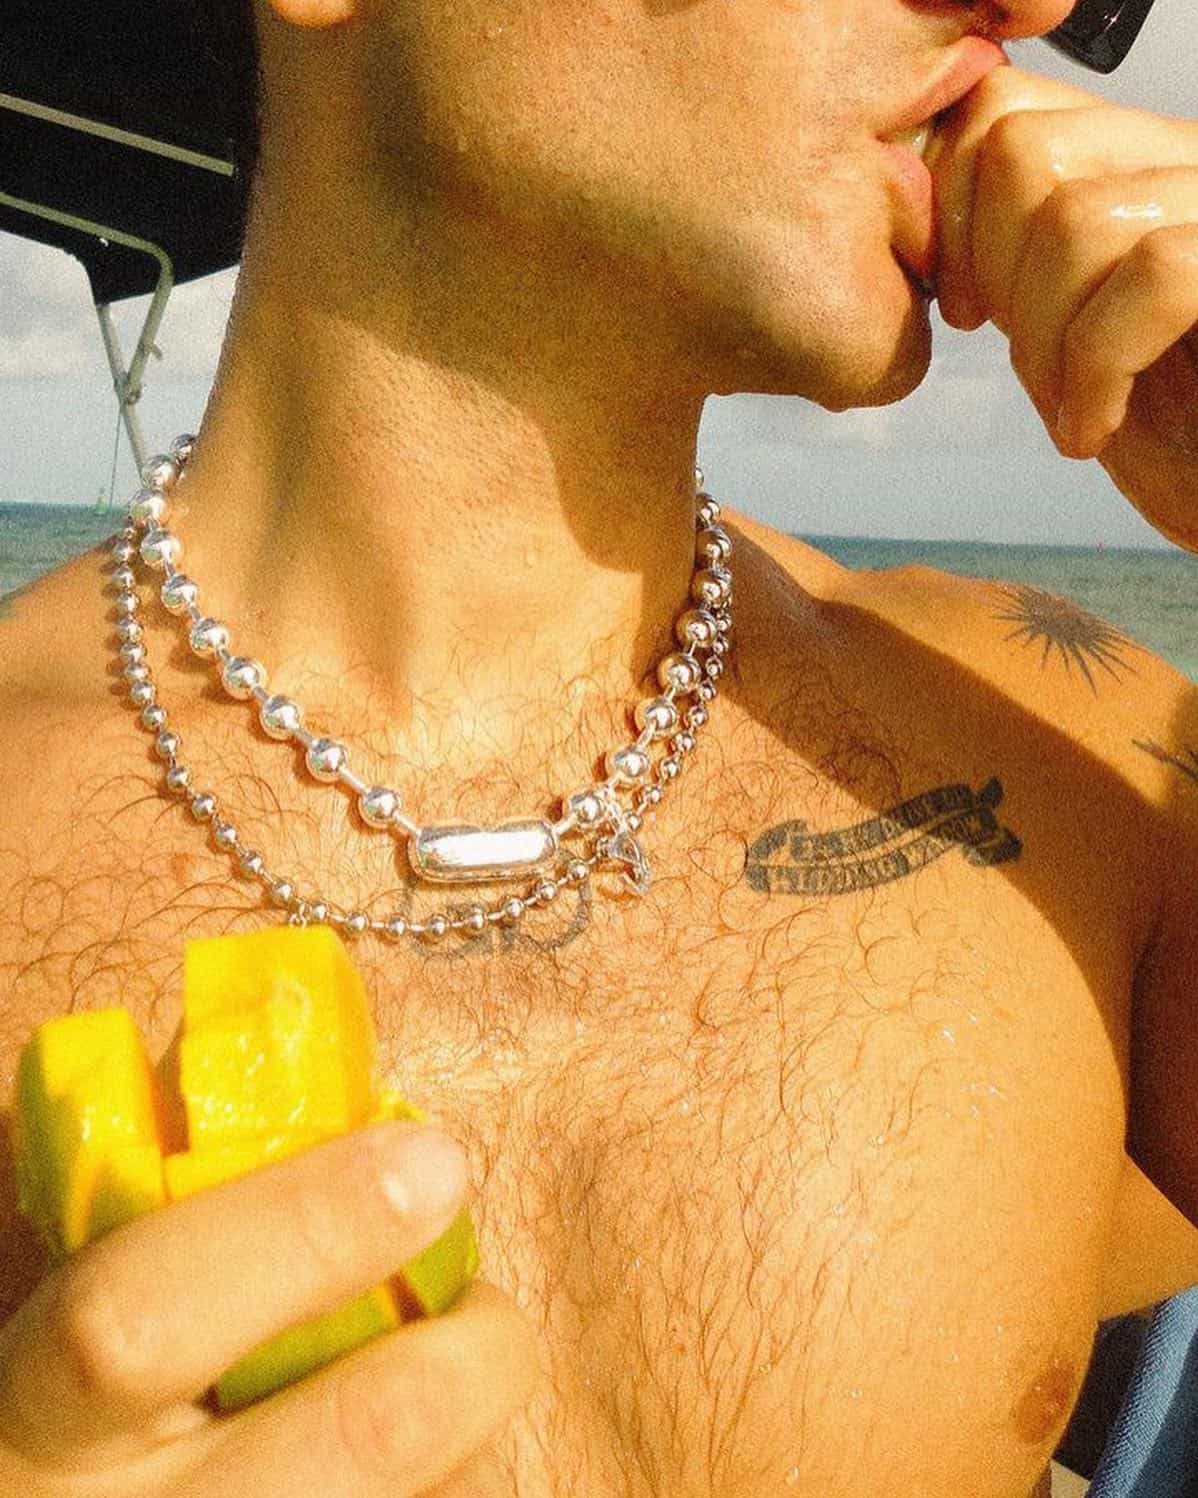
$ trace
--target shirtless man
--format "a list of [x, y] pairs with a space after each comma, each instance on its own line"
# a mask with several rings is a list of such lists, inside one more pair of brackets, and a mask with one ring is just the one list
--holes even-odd
[[[301, 1494], [460, 1498], [1017, 1497], [1038, 1485], [1075, 1405], [1098, 1319], [1149, 1305], [1198, 1279], [1198, 921], [1198, 695], [1180, 675], [1102, 622], [1051, 596], [913, 569], [860, 575], [730, 510], [733, 651], [692, 752], [639, 832], [653, 880], [638, 897], [607, 866], [508, 925], [421, 939], [346, 935], [372, 994], [389, 1082], [425, 1104], [465, 1153], [485, 1280], [439, 1322], [402, 1329], [237, 1416], [216, 1416], [200, 1397], [220, 1368], [270, 1332], [370, 1284], [434, 1234], [437, 1211], [386, 1217], [374, 1180], [395, 1125], [327, 1146], [123, 1227], [47, 1278], [3, 1178], [0, 1488], [51, 1498], [295, 1498]], [[418, 821], [558, 815], [657, 684], [693, 574], [696, 425], [709, 392], [795, 393], [833, 410], [898, 401], [925, 376], [931, 335], [917, 275], [934, 273], [947, 320], [1007, 332], [1017, 373], [1071, 456], [1096, 458], [1166, 536], [1197, 541], [1198, 125], [1127, 109], [1006, 66], [993, 43], [1047, 32], [1069, 12], [1068, 0], [698, 0], [670, 5], [617, 0], [259, 0], [266, 97], [261, 173], [217, 382], [168, 514], [208, 613], [300, 703], [310, 732], [344, 737], [363, 779], [397, 787]], [[109, 545], [40, 579], [3, 621], [0, 869], [6, 1076], [32, 1025], [69, 1009], [127, 1004], [160, 1056], [179, 1020], [183, 941], [283, 919], [164, 778], [117, 657]], [[340, 912], [428, 914], [455, 904], [397, 871], [396, 847], [223, 692], [135, 562], [147, 660], [191, 779], [270, 867]], [[883, 137], [950, 107], [930, 146], [942, 257]]]

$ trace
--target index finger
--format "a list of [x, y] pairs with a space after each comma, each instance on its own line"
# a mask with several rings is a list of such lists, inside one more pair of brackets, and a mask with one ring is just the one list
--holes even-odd
[[[994, 68], [964, 99], [945, 112], [933, 135], [925, 158], [933, 178], [939, 260], [936, 275], [936, 296], [942, 318], [954, 328], [973, 330], [986, 321], [990, 313], [978, 295], [974, 277], [973, 250], [978, 238], [974, 212], [980, 149], [1000, 121], [1030, 111], [1084, 110], [1103, 106], [1105, 101], [1089, 93], [1007, 65]], [[1031, 165], [1025, 183], [1045, 197], [1057, 179], [1047, 158], [1038, 167]], [[1019, 218], [1011, 203], [1012, 218]]]
[[[95, 1445], [121, 1432], [136, 1432], [170, 1406], [196, 1401], [224, 1371], [268, 1338], [343, 1304], [387, 1279], [446, 1229], [460, 1203], [466, 1167], [460, 1149], [435, 1129], [391, 1121], [362, 1128], [155, 1210], [94, 1241], [46, 1278], [0, 1333], [0, 1435], [11, 1447], [39, 1461], [61, 1461], [69, 1449]], [[441, 1200], [394, 1187], [416, 1185], [422, 1158], [440, 1172]], [[451, 1148], [437, 1163], [427, 1147], [440, 1139]]]

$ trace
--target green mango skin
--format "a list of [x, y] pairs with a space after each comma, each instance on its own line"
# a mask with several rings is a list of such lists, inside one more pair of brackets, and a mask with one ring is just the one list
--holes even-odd
[[218, 1407], [225, 1413], [240, 1409], [333, 1362], [336, 1358], [379, 1335], [394, 1330], [396, 1322], [438, 1315], [448, 1309], [479, 1270], [479, 1254], [472, 1220], [464, 1207], [447, 1230], [423, 1251], [403, 1265], [386, 1287], [395, 1310], [394, 1318], [381, 1311], [375, 1291], [370, 1291], [334, 1310], [289, 1329], [260, 1345], [226, 1371], [214, 1385]]

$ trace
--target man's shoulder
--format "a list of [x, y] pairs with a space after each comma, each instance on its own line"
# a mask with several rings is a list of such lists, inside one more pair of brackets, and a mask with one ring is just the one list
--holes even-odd
[[1163, 762], [1147, 745], [1198, 753], [1198, 686], [1139, 639], [1107, 617], [1058, 590], [1018, 579], [964, 577], [921, 564], [879, 572], [847, 572], [839, 578], [835, 596], [843, 607], [859, 610], [908, 639], [930, 671], [940, 661], [958, 684], [962, 709], [972, 700], [1006, 703], [1081, 744], [1105, 761], [1155, 776], [1149, 766]]

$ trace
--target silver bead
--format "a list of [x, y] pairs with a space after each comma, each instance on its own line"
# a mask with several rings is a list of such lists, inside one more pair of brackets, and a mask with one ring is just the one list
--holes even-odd
[[219, 649], [228, 645], [229, 633], [225, 625], [216, 619], [205, 616], [195, 623], [190, 632], [189, 641], [191, 648], [196, 654], [206, 657], [214, 657]]
[[125, 616], [131, 616], [136, 613], [139, 606], [138, 594], [130, 590], [123, 590], [116, 595], [115, 604], [118, 614]]
[[660, 785], [652, 784], [645, 787], [639, 792], [638, 801], [642, 808], [660, 805], [663, 795]]
[[303, 720], [300, 706], [284, 696], [274, 695], [262, 702], [259, 711], [260, 722], [266, 733], [273, 738], [280, 740], [286, 739], [301, 728]]
[[518, 897], [512, 897], [505, 901], [502, 908], [502, 915], [503, 923], [510, 926], [516, 924], [521, 918], [525, 909], [523, 900]]
[[160, 527], [168, 514], [168, 503], [163, 494], [153, 489], [142, 488], [135, 495], [129, 506], [128, 512], [130, 520], [138, 525], [153, 528]]
[[143, 661], [145, 654], [144, 645], [138, 642], [126, 642], [120, 648], [119, 653], [123, 661], [129, 664], [135, 664]]
[[358, 797], [358, 806], [361, 817], [369, 826], [383, 829], [392, 823], [400, 808], [400, 799], [396, 792], [386, 787], [375, 785]]
[[675, 754], [684, 755], [690, 753], [695, 748], [696, 740], [692, 733], [684, 731], [672, 737], [670, 748]]
[[713, 654], [719, 657], [724, 657], [728, 655], [732, 648], [731, 644], [721, 633], [712, 643], [710, 648]]
[[658, 679], [663, 688], [673, 688], [679, 692], [688, 692], [694, 689], [701, 680], [702, 673], [698, 663], [692, 657], [682, 653], [674, 653], [664, 658], [658, 666]]
[[116, 633], [125, 643], [133, 643], [141, 640], [144, 633], [142, 624], [134, 618], [124, 618], [116, 625]]
[[195, 434], [185, 433], [176, 437], [170, 445], [170, 453], [180, 465], [185, 464], [191, 457], [197, 438]]
[[475, 906], [467, 911], [464, 918], [464, 927], [472, 933], [478, 934], [485, 930], [488, 923], [486, 910], [479, 906]]
[[150, 672], [148, 667], [141, 661], [126, 664], [123, 673], [126, 680], [132, 683], [147, 682], [150, 678]]
[[216, 806], [215, 800], [209, 793], [197, 793], [191, 797], [190, 807], [193, 817], [199, 821], [207, 821], [214, 815]]
[[439, 939], [445, 936], [450, 927], [449, 920], [443, 914], [437, 913], [427, 921], [425, 935], [431, 939]]
[[315, 901], [308, 908], [308, 914], [310, 919], [315, 923], [325, 923], [328, 919], [328, 907], [326, 902], [322, 901]]
[[264, 866], [264, 861], [261, 854], [253, 850], [248, 850], [241, 853], [238, 862], [239, 872], [248, 877], [257, 877], [262, 873]]
[[130, 698], [137, 707], [144, 708], [155, 701], [155, 689], [152, 683], [147, 681], [134, 683], [130, 689]]
[[732, 618], [728, 608], [719, 608], [712, 611], [717, 622], [717, 626], [722, 635], [727, 635], [731, 631], [732, 625]]
[[256, 688], [265, 688], [267, 677], [265, 669], [258, 661], [249, 658], [234, 656], [224, 663], [221, 674], [226, 691], [232, 696], [240, 700], [246, 700], [253, 696]]
[[196, 603], [198, 596], [198, 586], [184, 574], [178, 574], [165, 581], [160, 587], [160, 598], [165, 608], [173, 614], [180, 615], [186, 612], [188, 608]]
[[713, 656], [706, 661], [705, 667], [707, 674], [710, 678], [717, 678], [723, 673], [724, 667], [723, 661], [719, 657]]
[[129, 590], [134, 588], [136, 581], [133, 571], [127, 566], [122, 566], [115, 569], [110, 576], [110, 580], [115, 587], [121, 590]]
[[590, 871], [589, 866], [583, 859], [571, 861], [567, 870], [567, 880], [571, 885], [580, 886], [589, 878]]
[[125, 564], [137, 555], [137, 548], [132, 542], [125, 540], [118, 540], [111, 548], [111, 555], [119, 564]]
[[634, 713], [636, 726], [640, 729], [652, 728], [654, 738], [664, 737], [676, 727], [678, 720], [678, 710], [672, 701], [665, 697], [659, 697], [638, 703]]
[[681, 770], [681, 761], [671, 756], [663, 759], [658, 766], [658, 774], [661, 780], [670, 781], [676, 778]]
[[353, 935], [362, 935], [370, 925], [369, 919], [363, 912], [354, 912], [347, 917], [343, 924], [346, 931]]
[[141, 716], [141, 722], [146, 729], [156, 732], [164, 727], [167, 720], [166, 710], [158, 704], [152, 704], [143, 709]]
[[155, 751], [161, 759], [172, 759], [177, 755], [180, 745], [179, 737], [174, 733], [167, 730], [159, 733], [155, 741]]
[[696, 513], [698, 521], [706, 528], [715, 525], [721, 517], [722, 507], [711, 495], [701, 492], [697, 496], [699, 502]]
[[700, 562], [717, 563], [727, 562], [731, 555], [732, 545], [731, 538], [726, 530], [719, 526], [710, 526], [699, 531], [696, 538], [696, 560]]
[[714, 682], [710, 681], [702, 681], [696, 690], [696, 694], [704, 703], [708, 703], [715, 699], [717, 695], [717, 689]]
[[156, 454], [141, 469], [141, 481], [148, 487], [160, 490], [168, 490], [177, 478], [180, 466], [172, 454]]
[[[693, 577], [691, 587], [691, 596], [701, 607], [710, 610], [715, 607], [723, 606], [732, 595], [731, 575], [727, 570], [709, 567], [698, 571]], [[718, 626], [713, 616], [712, 621], [713, 636], [718, 630]]]
[[190, 770], [182, 765], [173, 767], [167, 771], [165, 779], [168, 790], [177, 795], [183, 795], [189, 790]]
[[540, 904], [550, 904], [557, 895], [557, 886], [553, 881], [545, 880], [538, 883], [534, 892], [534, 897]]
[[617, 783], [622, 786], [632, 786], [641, 783], [648, 775], [653, 764], [647, 752], [634, 744], [608, 750], [605, 757], [605, 766], [608, 775], [615, 778]]
[[294, 887], [290, 881], [283, 879], [275, 882], [269, 887], [269, 899], [278, 906], [286, 906], [292, 903], [294, 896]]
[[337, 741], [329, 738], [318, 738], [307, 749], [305, 759], [308, 770], [317, 779], [323, 782], [332, 782], [338, 779], [340, 771], [348, 762], [348, 752], [345, 747]]
[[574, 817], [576, 825], [585, 829], [595, 828], [602, 823], [610, 807], [610, 801], [594, 788], [590, 788], [578, 792], [568, 798], [565, 808], [565, 815]]
[[393, 940], [398, 940], [408, 933], [408, 921], [404, 916], [398, 915], [388, 918], [384, 924], [383, 931], [385, 936]]
[[708, 646], [717, 634], [716, 622], [708, 610], [701, 608], [684, 611], [676, 622], [676, 635], [680, 643], [687, 645]]
[[700, 704], [696, 704], [686, 711], [685, 720], [688, 727], [693, 730], [701, 729], [709, 722], [709, 715], [705, 707]]
[[237, 847], [239, 842], [239, 836], [235, 827], [231, 824], [217, 821], [213, 827], [213, 837], [218, 847], [225, 851], [231, 851]]
[[704, 477], [702, 469], [696, 465], [694, 469], [694, 484], [697, 491], [701, 491], [704, 483]]

